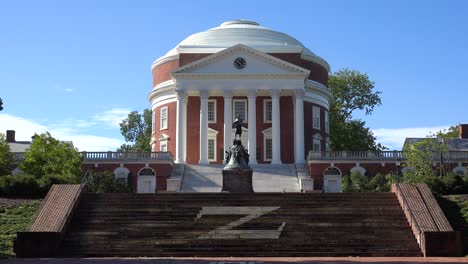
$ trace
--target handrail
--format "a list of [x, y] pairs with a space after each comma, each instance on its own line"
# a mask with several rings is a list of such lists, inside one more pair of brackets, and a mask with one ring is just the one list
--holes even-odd
[[401, 197], [403, 210], [404, 212], [409, 214], [410, 226], [416, 228], [417, 238], [417, 242], [421, 249], [421, 238], [423, 234], [422, 229], [419, 224], [415, 219], [415, 217], [413, 214], [412, 210], [410, 210], [408, 203], [400, 188], [399, 183], [395, 184], [395, 190], [397, 194], [398, 197]]

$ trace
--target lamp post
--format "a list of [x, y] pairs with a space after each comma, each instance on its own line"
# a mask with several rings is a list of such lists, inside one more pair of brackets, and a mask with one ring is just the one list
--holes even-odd
[[440, 137], [437, 138], [439, 145], [440, 162], [440, 177], [444, 176], [443, 165], [443, 157], [442, 146], [444, 143], [444, 138]]

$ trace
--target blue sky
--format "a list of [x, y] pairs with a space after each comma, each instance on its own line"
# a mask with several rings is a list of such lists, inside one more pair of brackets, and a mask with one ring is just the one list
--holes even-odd
[[371, 116], [355, 115], [364, 119], [377, 136], [379, 141], [392, 149], [400, 149], [405, 137], [423, 136], [454, 124], [467, 123], [468, 70], [468, 1], [239, 1], [25, 1], [19, 0], [0, 2], [0, 96], [4, 102], [4, 109], [0, 114], [0, 132], [10, 129], [17, 130], [17, 140], [28, 140], [33, 133], [48, 130], [56, 137], [63, 140], [72, 140], [80, 150], [114, 150], [123, 142], [118, 123], [131, 110], [140, 110], [151, 107], [146, 97], [152, 87], [150, 67], [154, 60], [163, 55], [190, 34], [218, 26], [224, 21], [241, 18], [257, 21], [262, 25], [293, 36], [314, 52], [328, 61], [333, 71], [346, 67], [367, 73], [376, 84], [376, 89], [382, 92], [383, 105], [377, 108]]

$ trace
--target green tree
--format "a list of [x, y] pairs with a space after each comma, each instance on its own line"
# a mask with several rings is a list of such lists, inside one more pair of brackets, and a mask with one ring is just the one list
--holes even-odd
[[7, 142], [6, 141], [5, 134], [1, 133], [0, 134], [0, 176], [4, 176], [5, 175], [10, 174], [14, 167], [14, 164], [13, 155], [11, 152]]
[[333, 100], [330, 109], [330, 122], [331, 146], [332, 150], [337, 151], [345, 150], [354, 151], [381, 150], [386, 148], [380, 144], [376, 143], [376, 139], [370, 129], [365, 126], [365, 122], [359, 119], [353, 119], [353, 113], [357, 110], [365, 111], [366, 115], [371, 115], [375, 107], [381, 105], [380, 91], [374, 91], [374, 83], [369, 78], [367, 74], [345, 68], [330, 75], [328, 83], [333, 95]]
[[151, 137], [152, 113], [150, 109], [145, 109], [142, 114], [137, 111], [130, 112], [127, 118], [123, 120], [120, 124], [120, 129], [121, 133], [124, 137], [126, 142], [130, 142], [130, 144], [123, 144], [117, 151], [151, 151], [150, 141]]
[[48, 182], [47, 178], [49, 177], [58, 178], [61, 182], [78, 183], [81, 175], [81, 168], [82, 158], [76, 149], [69, 144], [58, 140], [52, 137], [50, 133], [47, 132], [40, 135], [35, 135], [34, 141], [26, 152], [23, 162], [19, 165], [21, 170], [28, 174], [34, 175], [39, 181]]

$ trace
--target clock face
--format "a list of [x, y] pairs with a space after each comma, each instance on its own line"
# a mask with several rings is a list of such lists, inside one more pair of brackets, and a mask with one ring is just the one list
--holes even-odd
[[236, 69], [241, 69], [245, 68], [246, 64], [246, 60], [244, 58], [240, 57], [239, 57], [234, 60], [234, 65]]

